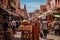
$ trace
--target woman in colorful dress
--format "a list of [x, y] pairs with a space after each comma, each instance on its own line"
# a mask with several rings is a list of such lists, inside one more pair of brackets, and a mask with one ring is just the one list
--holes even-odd
[[32, 24], [31, 26], [28, 20], [23, 20], [21, 26], [19, 26], [18, 30], [22, 32], [21, 39], [22, 40], [30, 40], [32, 36]]

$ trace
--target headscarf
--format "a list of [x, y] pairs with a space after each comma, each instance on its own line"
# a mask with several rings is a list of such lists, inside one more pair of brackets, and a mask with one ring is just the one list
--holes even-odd
[[28, 20], [23, 20], [22, 23], [22, 25], [29, 25], [30, 24]]

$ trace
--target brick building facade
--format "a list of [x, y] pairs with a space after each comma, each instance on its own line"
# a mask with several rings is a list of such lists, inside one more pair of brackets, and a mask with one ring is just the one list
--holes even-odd
[[60, 0], [52, 0], [51, 3], [51, 8], [58, 7], [60, 7]]
[[47, 10], [46, 9], [46, 5], [40, 5], [40, 11], [42, 12], [46, 12]]
[[48, 11], [51, 7], [51, 1], [53, 0], [47, 0], [46, 7], [46, 8]]
[[[21, 9], [20, 6], [20, 0], [0, 0], [0, 4], [2, 4], [2, 7], [9, 10], [9, 11], [13, 12], [22, 16], [26, 18], [28, 17], [26, 7], [26, 5], [24, 5], [24, 9]], [[23, 15], [24, 15], [25, 16], [23, 16]]]
[[35, 13], [36, 12], [32, 12], [30, 13], [29, 14], [29, 18], [34, 18], [36, 16]]
[[26, 8], [26, 3], [24, 6], [24, 9], [20, 9], [20, 16], [21, 14], [24, 18], [28, 18], [28, 16]]

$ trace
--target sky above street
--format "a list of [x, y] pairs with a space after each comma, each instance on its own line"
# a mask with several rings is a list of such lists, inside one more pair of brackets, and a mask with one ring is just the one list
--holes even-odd
[[22, 9], [24, 8], [24, 4], [26, 4], [26, 6], [28, 13], [31, 12], [35, 11], [36, 10], [40, 9], [40, 5], [42, 5], [46, 4], [46, 1], [48, 0], [20, 0], [20, 5]]

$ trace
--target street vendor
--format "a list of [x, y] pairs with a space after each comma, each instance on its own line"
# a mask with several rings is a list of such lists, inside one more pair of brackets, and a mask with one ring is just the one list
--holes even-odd
[[23, 20], [21, 26], [19, 26], [18, 30], [21, 31], [22, 31], [21, 40], [30, 40], [32, 36], [31, 34], [32, 32], [32, 27], [29, 22], [28, 20]]

